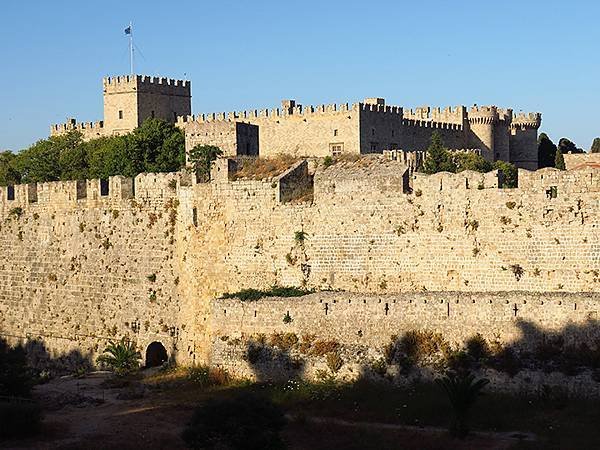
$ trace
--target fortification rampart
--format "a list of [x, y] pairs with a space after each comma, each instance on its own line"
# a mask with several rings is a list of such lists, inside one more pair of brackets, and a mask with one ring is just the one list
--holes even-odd
[[[224, 159], [216, 165], [212, 183], [193, 183], [183, 174], [143, 174], [134, 179], [113, 176], [107, 183], [96, 180], [3, 187], [0, 191], [0, 252], [5, 256], [0, 265], [0, 334], [17, 339], [40, 337], [54, 353], [76, 349], [92, 356], [107, 338], [129, 335], [144, 347], [158, 340], [181, 362], [207, 361], [211, 352], [211, 315], [209, 299], [245, 288], [268, 288], [275, 284], [339, 290], [361, 294], [389, 295], [406, 292], [462, 292], [478, 301], [468, 308], [487, 308], [481, 299], [498, 291], [519, 291], [525, 297], [534, 291], [553, 299], [569, 293], [600, 292], [600, 214], [599, 169], [588, 168], [571, 172], [520, 171], [518, 189], [498, 189], [497, 172], [409, 176], [403, 163], [371, 157], [318, 168], [312, 179], [303, 161], [279, 175], [263, 179], [230, 180], [231, 163]], [[429, 317], [426, 309], [415, 309], [415, 316]], [[365, 319], [365, 327], [378, 327]], [[313, 195], [305, 195], [312, 185]]]
[[107, 77], [103, 78], [103, 86], [104, 94], [127, 93], [136, 90], [139, 92], [147, 92], [175, 96], [179, 95], [189, 97], [191, 94], [191, 85], [189, 81], [185, 80], [181, 80], [169, 79], [165, 77], [154, 77], [138, 75], [123, 75], [125, 76]]

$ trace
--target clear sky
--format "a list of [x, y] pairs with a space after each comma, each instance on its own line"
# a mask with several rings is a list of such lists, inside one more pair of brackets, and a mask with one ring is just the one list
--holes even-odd
[[593, 138], [600, 135], [600, 1], [484, 1], [355, 1], [351, 0], [253, 1], [139, 1], [135, 0], [63, 1], [3, 1], [0, 11], [0, 149], [20, 149], [49, 134], [49, 124], [64, 122], [68, 116], [83, 121], [102, 120], [102, 76], [128, 73], [129, 67], [125, 28], [131, 19], [138, 49], [136, 73], [191, 79], [194, 113], [274, 107], [284, 98], [294, 98], [304, 105], [312, 104], [359, 101], [366, 97], [383, 96], [388, 103], [406, 107], [487, 104], [543, 113], [542, 129], [555, 141], [564, 135], [587, 150]]

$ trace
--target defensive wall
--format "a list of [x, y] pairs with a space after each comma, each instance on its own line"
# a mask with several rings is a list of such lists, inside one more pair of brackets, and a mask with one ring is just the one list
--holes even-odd
[[[340, 355], [343, 361], [340, 376], [352, 379], [362, 375], [373, 376], [372, 368], [386, 359], [386, 347], [409, 331], [425, 331], [438, 333], [454, 348], [459, 348], [478, 333], [488, 342], [512, 349], [517, 353], [534, 352], [542, 343], [561, 335], [565, 347], [575, 348], [583, 342], [593, 346], [600, 337], [598, 310], [600, 298], [599, 293], [463, 292], [409, 292], [390, 294], [372, 294], [323, 291], [297, 298], [266, 298], [255, 301], [241, 301], [237, 299], [215, 299], [211, 301], [211, 363], [241, 376], [259, 380], [288, 377], [291, 373], [296, 376], [317, 377], [319, 371], [329, 372], [326, 355], [318, 352], [316, 342], [327, 345]], [[587, 374], [578, 378], [572, 378], [556, 373], [551, 377], [525, 369], [519, 376], [511, 378], [496, 372], [485, 374], [501, 389], [538, 391], [540, 378], [546, 384], [565, 387], [585, 395], [600, 395], [600, 385]], [[387, 375], [397, 375], [397, 368], [391, 363]]]
[[[211, 183], [197, 183], [184, 173], [138, 175], [134, 180], [121, 177], [99, 180], [47, 183], [0, 188], [0, 313], [0, 335], [16, 340], [40, 338], [55, 355], [75, 350], [94, 357], [108, 339], [129, 335], [144, 349], [150, 342], [161, 342], [171, 356], [184, 363], [210, 361], [216, 331], [231, 326], [223, 316], [214, 314], [214, 299], [226, 292], [277, 285], [346, 292], [352, 302], [362, 296], [396, 296], [398, 304], [405, 305], [408, 293], [440, 300], [452, 295], [474, 300], [460, 324], [472, 331], [482, 316], [492, 319], [487, 300], [497, 295], [502, 317], [508, 317], [508, 306], [532, 296], [525, 309], [541, 328], [579, 319], [580, 308], [592, 314], [600, 284], [600, 169], [519, 171], [519, 189], [499, 189], [498, 172], [424, 175], [409, 172], [401, 162], [377, 157], [364, 157], [357, 160], [343, 160], [309, 175], [306, 162], [298, 162], [286, 171], [261, 179], [232, 179], [237, 165], [226, 158], [216, 162]], [[393, 313], [427, 317], [433, 305], [417, 302], [408, 308], [396, 306]], [[306, 305], [308, 318], [317, 313], [315, 298], [281, 300]], [[548, 314], [532, 312], [537, 300], [553, 305]], [[361, 316], [367, 330], [379, 327], [376, 317]], [[280, 309], [273, 309], [273, 319], [262, 324], [281, 326]], [[506, 305], [502, 292], [515, 291]], [[510, 340], [514, 333], [509, 326], [503, 331]], [[562, 296], [564, 305], [554, 305]], [[292, 317], [302, 314], [293, 308]]]
[[[388, 150], [424, 151], [429, 146], [432, 134], [435, 130], [440, 134], [445, 145], [450, 148], [477, 148], [488, 161], [501, 160], [513, 162], [520, 168], [537, 169], [537, 130], [541, 123], [541, 115], [537, 113], [523, 113], [513, 114], [513, 110], [487, 106], [440, 108], [421, 107], [414, 110], [406, 110], [401, 107], [386, 105], [383, 98], [370, 98], [361, 103], [347, 104], [334, 104], [302, 107], [293, 100], [283, 100], [281, 108], [257, 110], [179, 117], [177, 124], [183, 129], [196, 135], [195, 144], [201, 143], [204, 135], [208, 144], [214, 145], [215, 139], [210, 136], [214, 122], [247, 123], [259, 126], [259, 154], [266, 157], [287, 153], [295, 156], [316, 157], [332, 156], [343, 153], [355, 154], [378, 153]], [[225, 136], [222, 145], [227, 147], [229, 138]]]

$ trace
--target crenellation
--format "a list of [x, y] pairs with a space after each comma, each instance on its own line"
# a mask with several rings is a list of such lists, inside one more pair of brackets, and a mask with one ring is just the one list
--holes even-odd
[[[395, 334], [417, 326], [440, 331], [454, 343], [479, 332], [490, 337], [498, 334], [506, 343], [518, 338], [519, 317], [553, 332], [567, 323], [583, 323], [597, 308], [600, 266], [600, 228], [600, 168], [592, 166], [566, 171], [551, 169], [520, 171], [517, 189], [500, 188], [499, 171], [425, 174], [411, 172], [409, 161], [422, 153], [391, 150], [382, 155], [342, 159], [329, 166], [317, 166], [313, 174], [303, 158], [279, 172], [238, 179], [240, 166], [252, 160], [223, 158], [214, 163], [211, 182], [191, 182], [189, 173], [141, 174], [132, 179], [118, 176], [103, 180], [69, 181], [12, 186], [14, 200], [8, 200], [9, 187], [0, 187], [0, 247], [5, 263], [0, 265], [0, 280], [6, 280], [0, 300], [0, 335], [40, 335], [52, 351], [61, 352], [73, 346], [96, 355], [95, 346], [103, 346], [108, 338], [130, 335], [143, 350], [150, 342], [160, 341], [175, 360], [184, 364], [241, 362], [228, 359], [220, 337], [237, 333], [310, 332], [337, 339], [345, 345], [357, 345], [359, 328], [362, 342], [376, 352]], [[307, 287], [316, 293], [295, 299], [268, 299], [247, 303], [217, 297], [246, 288], [265, 289], [274, 285]], [[280, 318], [289, 310], [294, 322], [285, 326]], [[211, 126], [231, 126], [234, 122], [211, 122]], [[143, 325], [132, 330], [130, 323], [137, 321]], [[55, 336], [78, 336], [63, 341]]]

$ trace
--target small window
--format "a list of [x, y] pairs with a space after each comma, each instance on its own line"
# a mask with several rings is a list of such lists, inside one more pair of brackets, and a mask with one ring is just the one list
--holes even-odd
[[153, 109], [151, 112], [151, 118], [155, 118], [155, 112]]
[[334, 129], [333, 134], [334, 136], [338, 136], [338, 130], [336, 129]]
[[342, 153], [343, 153], [344, 148], [344, 144], [342, 143], [334, 143], [330, 144], [330, 151], [333, 157], [341, 154]]
[[395, 135], [395, 131], [393, 130], [391, 130], [391, 136], [394, 137]]
[[372, 136], [376, 135], [375, 134], [375, 128], [372, 128], [371, 132], [372, 130]]
[[197, 209], [198, 208], [193, 208], [192, 211], [192, 218], [193, 224], [196, 228], [198, 226]]
[[119, 119], [123, 119], [123, 112], [124, 111], [120, 110], [119, 109], [118, 114]]
[[14, 201], [15, 199], [15, 192], [14, 187], [13, 185], [9, 185], [8, 187], [7, 185], [7, 200], [10, 201]]

